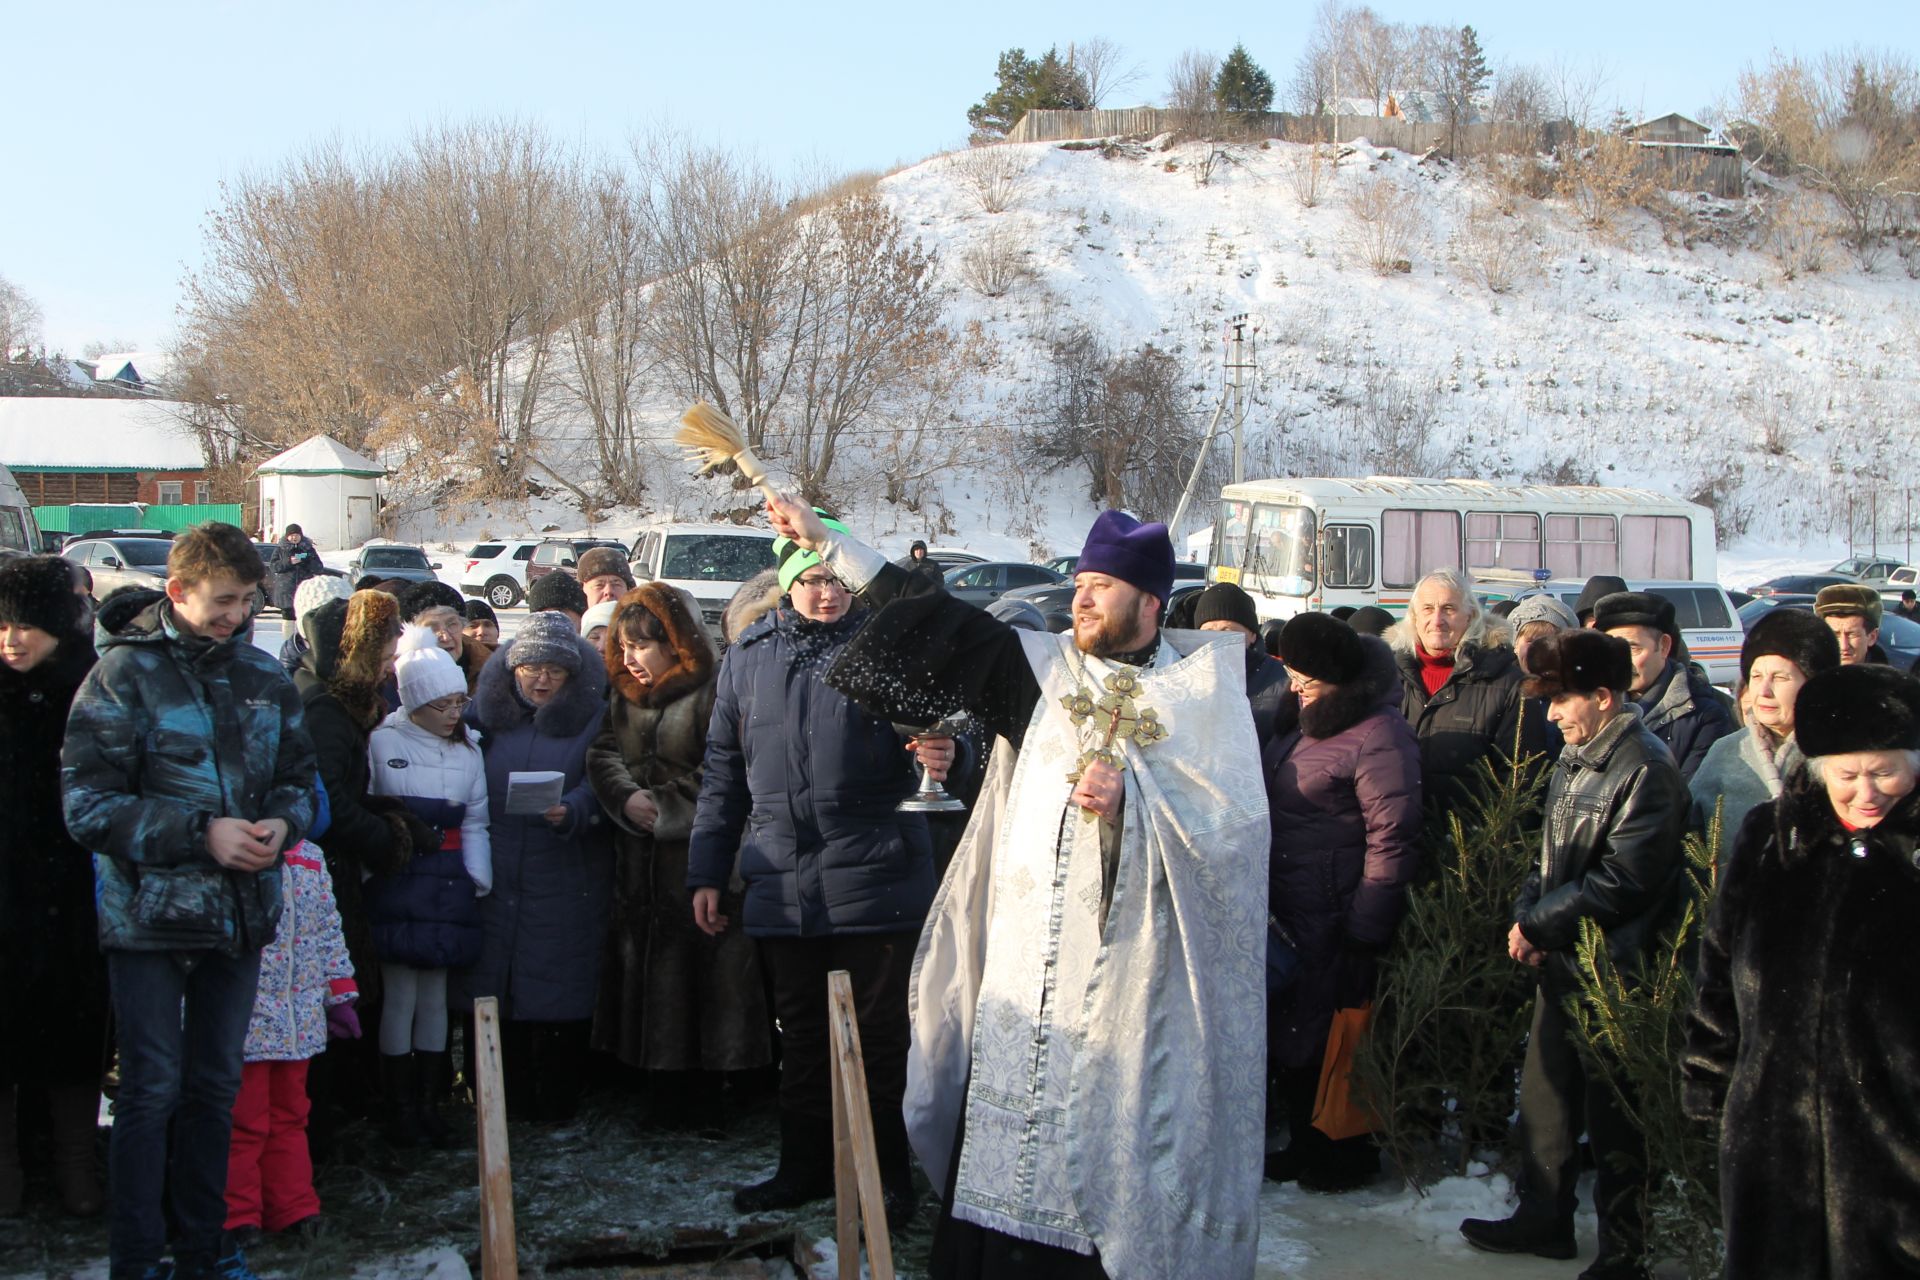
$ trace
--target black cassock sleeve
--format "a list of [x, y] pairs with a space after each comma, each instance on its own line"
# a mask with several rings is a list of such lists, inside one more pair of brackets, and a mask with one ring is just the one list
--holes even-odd
[[954, 598], [926, 578], [887, 564], [862, 592], [874, 612], [827, 674], [827, 682], [873, 714], [904, 724], [927, 725], [957, 711], [969, 711], [990, 735], [1002, 736], [1018, 748], [1041, 692], [1015, 629], [972, 605]]

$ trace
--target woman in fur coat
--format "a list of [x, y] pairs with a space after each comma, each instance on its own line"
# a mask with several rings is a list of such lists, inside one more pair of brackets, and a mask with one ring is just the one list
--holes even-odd
[[1299, 970], [1294, 986], [1269, 1011], [1270, 1072], [1279, 1078], [1290, 1129], [1289, 1148], [1268, 1158], [1267, 1177], [1324, 1191], [1351, 1190], [1379, 1171], [1378, 1152], [1367, 1134], [1333, 1142], [1310, 1125], [1334, 1012], [1371, 1001], [1375, 958], [1388, 946], [1406, 905], [1407, 890], [1417, 869], [1422, 796], [1420, 745], [1398, 706], [1402, 687], [1388, 645], [1324, 614], [1305, 613], [1290, 620], [1280, 635], [1281, 655], [1291, 677], [1291, 696], [1264, 756], [1273, 836], [1270, 875], [1270, 911], [1298, 948]]
[[98, 945], [91, 860], [68, 834], [62, 809], [61, 754], [69, 708], [96, 655], [82, 629], [83, 613], [65, 561], [51, 557], [17, 558], [0, 567], [0, 762], [0, 951], [0, 1176], [0, 1218], [21, 1211], [22, 1176], [15, 1128], [20, 1086], [43, 1091], [52, 1137], [55, 1179], [66, 1211], [85, 1216], [100, 1212], [104, 1201], [93, 1167], [99, 1087], [105, 1055], [107, 1012], [106, 970]]
[[1728, 1280], [1873, 1280], [1920, 1273], [1920, 1022], [1913, 1017], [1913, 993], [1920, 988], [1920, 950], [1913, 945], [1912, 924], [1920, 912], [1920, 794], [1920, 681], [1882, 665], [1841, 666], [1810, 679], [1795, 700], [1795, 736], [1808, 761], [1807, 772], [1789, 779], [1781, 798], [1749, 812], [1723, 869], [1703, 939], [1682, 1070], [1688, 1114], [1719, 1125], [1719, 1175]]
[[[654, 1086], [665, 1086], [664, 1112], [698, 1110], [696, 1099], [684, 1096], [690, 1073], [740, 1071], [771, 1063], [771, 1036], [762, 978], [753, 941], [737, 929], [712, 938], [695, 927], [686, 879], [688, 842], [698, 795], [714, 696], [715, 654], [688, 596], [672, 588], [651, 582], [627, 592], [617, 603], [605, 641], [605, 662], [613, 693], [607, 725], [588, 752], [587, 766], [594, 793], [615, 828], [616, 873], [611, 936], [595, 1022], [595, 1047], [611, 1050], [626, 1064], [655, 1073]], [[738, 888], [723, 897], [723, 913], [739, 912]]]

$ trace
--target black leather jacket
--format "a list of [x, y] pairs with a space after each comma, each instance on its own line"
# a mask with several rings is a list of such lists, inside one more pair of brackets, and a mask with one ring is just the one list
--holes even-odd
[[1550, 990], [1564, 993], [1578, 988], [1575, 950], [1581, 918], [1593, 918], [1606, 933], [1609, 956], [1622, 972], [1630, 974], [1671, 923], [1681, 899], [1688, 792], [1669, 750], [1644, 724], [1636, 708], [1607, 724], [1590, 744], [1564, 748], [1554, 768], [1547, 795], [1541, 861], [1523, 885], [1514, 916], [1527, 940], [1550, 953], [1543, 977]]

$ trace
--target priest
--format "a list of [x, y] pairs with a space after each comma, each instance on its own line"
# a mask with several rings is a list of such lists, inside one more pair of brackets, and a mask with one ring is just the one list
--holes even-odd
[[1111, 510], [1097, 518], [1076, 566], [1072, 631], [1061, 636], [1016, 630], [897, 568], [793, 499], [769, 503], [774, 529], [812, 551], [878, 610], [837, 661], [827, 680], [871, 711], [902, 723], [929, 724], [955, 711], [970, 711], [996, 741], [979, 800], [921, 935], [909, 997], [914, 1029], [905, 1112], [915, 1151], [944, 1195], [930, 1268], [937, 1280], [1250, 1278], [1255, 1268], [1263, 1139], [1267, 810], [1241, 646], [1229, 636], [1158, 628], [1174, 574], [1168, 530]]

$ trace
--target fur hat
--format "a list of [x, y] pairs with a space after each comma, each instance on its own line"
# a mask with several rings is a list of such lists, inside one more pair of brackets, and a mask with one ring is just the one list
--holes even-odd
[[463, 615], [468, 623], [479, 621], [493, 622], [497, 627], [498, 621], [495, 611], [487, 601], [477, 598], [469, 597], [464, 600], [462, 606]]
[[1196, 628], [1209, 621], [1224, 621], [1236, 624], [1250, 633], [1258, 633], [1259, 621], [1253, 599], [1236, 584], [1221, 582], [1212, 585], [1197, 593], [1192, 622]]
[[[531, 614], [510, 643], [505, 661], [509, 668], [535, 664], [555, 664], [576, 675], [582, 667], [578, 633], [568, 618], [558, 612], [547, 610]], [[551, 578], [564, 577], [554, 573]]]
[[402, 627], [398, 600], [385, 591], [368, 590], [354, 593], [348, 600], [341, 642], [342, 663], [367, 666], [378, 660], [387, 644], [400, 636]]
[[1124, 581], [1164, 602], [1170, 597], [1173, 579], [1174, 554], [1166, 524], [1144, 523], [1120, 510], [1106, 510], [1095, 521], [1075, 565], [1075, 572], [1101, 574]]
[[736, 642], [744, 631], [778, 606], [783, 593], [777, 569], [767, 569], [747, 580], [736, 592], [725, 608], [722, 619], [722, 638], [727, 645]]
[[576, 566], [576, 579], [583, 584], [597, 577], [610, 575], [619, 577], [630, 590], [635, 584], [627, 555], [617, 547], [597, 546], [589, 549], [579, 557]]
[[[698, 605], [685, 591], [652, 581], [633, 589], [613, 604], [614, 612], [606, 647], [606, 666], [610, 683], [625, 700], [640, 705], [664, 705], [706, 680], [716, 665], [714, 647], [699, 614]], [[677, 660], [674, 666], [644, 691], [625, 668], [619, 639], [622, 621], [635, 610], [651, 613], [659, 622], [668, 646]]]
[[1605, 688], [1622, 693], [1630, 687], [1633, 671], [1630, 649], [1626, 641], [1596, 629], [1566, 629], [1540, 639], [1527, 652], [1527, 664], [1533, 673], [1522, 685], [1523, 696], [1530, 698], [1551, 697], [1561, 693], [1591, 694]]
[[618, 604], [618, 600], [610, 600], [591, 606], [583, 615], [578, 632], [584, 637], [597, 627], [606, 627], [611, 625]]
[[576, 578], [562, 571], [556, 570], [536, 579], [526, 591], [527, 607], [535, 613], [557, 609], [583, 615], [589, 606], [584, 589]]
[[1609, 595], [1626, 591], [1627, 585], [1624, 579], [1614, 575], [1595, 575], [1588, 578], [1577, 599], [1574, 610], [1578, 623], [1584, 627], [1593, 613], [1598, 601]]
[[1757, 620], [1747, 632], [1740, 653], [1740, 677], [1743, 682], [1749, 679], [1756, 659], [1765, 656], [1779, 657], [1793, 663], [1807, 679], [1840, 666], [1840, 652], [1833, 631], [1825, 622], [1802, 608], [1775, 608]]
[[1396, 621], [1391, 613], [1377, 606], [1368, 605], [1354, 610], [1345, 620], [1348, 626], [1358, 634], [1382, 636]]
[[1621, 627], [1636, 626], [1649, 628], [1670, 636], [1677, 636], [1676, 612], [1672, 602], [1651, 593], [1620, 591], [1608, 595], [1595, 602], [1592, 611], [1592, 625], [1596, 630], [1609, 631]]
[[1281, 632], [1279, 640], [1280, 658], [1289, 671], [1337, 686], [1349, 684], [1360, 675], [1365, 666], [1365, 653], [1359, 634], [1347, 624], [1321, 613], [1303, 612], [1290, 619]]
[[1819, 618], [1859, 616], [1865, 619], [1868, 630], [1878, 630], [1883, 620], [1883, 601], [1874, 588], [1852, 583], [1831, 584], [1820, 589], [1815, 598], [1814, 611]]
[[424, 581], [411, 584], [398, 595], [400, 615], [404, 621], [411, 622], [430, 609], [445, 607], [464, 614], [463, 599], [458, 591], [444, 583], [437, 581]]
[[296, 620], [328, 600], [335, 599], [344, 601], [353, 593], [352, 585], [344, 575], [320, 574], [302, 581], [296, 588], [293, 596], [294, 614]]
[[1883, 664], [1859, 664], [1835, 667], [1812, 678], [1799, 692], [1794, 705], [1794, 738], [1807, 758], [1881, 750], [1920, 750], [1920, 681]]
[[1549, 622], [1559, 629], [1574, 629], [1580, 625], [1575, 615], [1557, 597], [1545, 592], [1521, 598], [1505, 618], [1517, 636], [1523, 627], [1536, 622]]
[[[796, 579], [809, 569], [821, 563], [820, 557], [814, 552], [801, 548], [798, 543], [784, 537], [776, 537], [772, 544], [777, 560], [778, 582], [782, 593], [789, 590]], [[829, 515], [823, 508], [815, 507], [814, 511], [821, 516], [826, 529], [843, 533], [851, 533], [843, 523]]]
[[12, 559], [0, 564], [0, 623], [31, 626], [57, 637], [66, 638], [81, 634], [82, 604], [73, 587], [74, 581], [71, 564], [62, 558], [49, 556], [33, 556]]
[[395, 669], [401, 705], [409, 712], [443, 698], [467, 693], [466, 677], [452, 657], [441, 648], [434, 633], [424, 627], [408, 624], [404, 628], [396, 660]]

